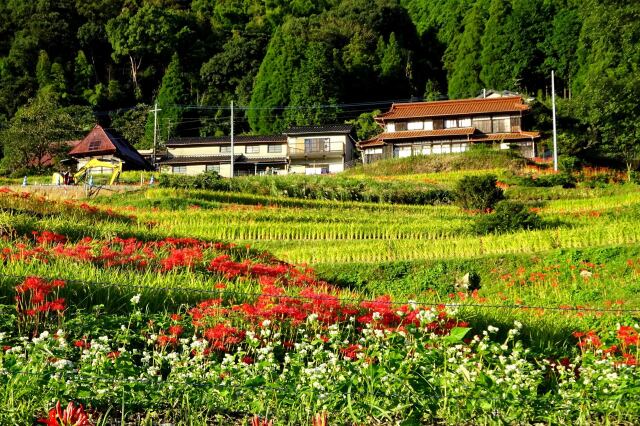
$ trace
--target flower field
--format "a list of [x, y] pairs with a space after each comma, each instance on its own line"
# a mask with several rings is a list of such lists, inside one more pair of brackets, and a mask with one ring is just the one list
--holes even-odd
[[[640, 231], [638, 225], [640, 194], [635, 186], [625, 185], [610, 191], [579, 189], [529, 202], [552, 227], [504, 235], [474, 236], [468, 228], [475, 215], [452, 206], [412, 206], [274, 198], [245, 194], [155, 189], [98, 199], [89, 203], [52, 201], [3, 188], [0, 194], [0, 424], [95, 425], [198, 425], [221, 424], [253, 425], [586, 424], [635, 424], [640, 416], [638, 359], [640, 348]], [[479, 279], [460, 283], [460, 277], [470, 270]]]

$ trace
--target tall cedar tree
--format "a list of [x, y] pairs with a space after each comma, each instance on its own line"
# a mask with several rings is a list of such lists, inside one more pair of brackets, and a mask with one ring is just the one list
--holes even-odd
[[[158, 107], [161, 111], [157, 113], [158, 141], [165, 142], [173, 135], [177, 134], [182, 125], [182, 121], [184, 106], [188, 101], [188, 90], [183, 74], [178, 55], [174, 53], [162, 80], [162, 84], [158, 93], [156, 100]], [[139, 145], [139, 147], [150, 148], [153, 146], [153, 128], [155, 119], [154, 114], [150, 113], [149, 114], [145, 130], [145, 135], [144, 142]]]
[[509, 21], [511, 10], [511, 3], [507, 0], [491, 0], [489, 11], [489, 15], [481, 41], [482, 51], [480, 58], [481, 69], [480, 77], [485, 87], [498, 90], [515, 89], [514, 72], [513, 65], [510, 60], [511, 58], [510, 52], [512, 48], [513, 35], [509, 33], [507, 24]]
[[456, 98], [473, 97], [482, 89], [482, 84], [479, 77], [481, 67], [479, 47], [484, 27], [485, 15], [481, 7], [477, 3], [470, 12], [465, 17], [463, 22], [464, 30], [457, 41], [451, 44], [445, 55], [450, 59], [448, 70], [448, 79], [449, 85], [448, 89], [449, 97], [454, 99]]

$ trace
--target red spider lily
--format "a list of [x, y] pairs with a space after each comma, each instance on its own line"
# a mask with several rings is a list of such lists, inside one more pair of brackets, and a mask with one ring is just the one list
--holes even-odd
[[39, 325], [45, 321], [50, 313], [54, 312], [61, 316], [66, 308], [64, 298], [56, 298], [50, 301], [47, 298], [66, 284], [63, 280], [57, 280], [47, 281], [37, 277], [27, 277], [23, 282], [15, 287], [16, 294], [16, 309], [19, 315], [19, 323], [33, 328], [33, 334], [37, 334]]
[[161, 259], [162, 271], [168, 271], [178, 267], [193, 267], [195, 263], [200, 262], [203, 258], [202, 248], [198, 247], [188, 248], [172, 249], [168, 257], [162, 260]]
[[245, 337], [245, 331], [229, 326], [222, 324], [218, 324], [213, 327], [205, 330], [204, 335], [205, 339], [210, 342], [212, 348], [218, 350], [225, 350], [242, 342]]
[[313, 416], [312, 421], [312, 426], [327, 426], [328, 424], [328, 414], [326, 411], [322, 411], [324, 412], [317, 413]]
[[627, 326], [621, 326], [618, 330], [617, 335], [618, 339], [626, 346], [634, 345], [638, 346], [640, 342], [640, 337], [637, 331], [633, 327]]
[[61, 243], [63, 244], [67, 242], [67, 237], [63, 235], [59, 234], [46, 230], [39, 233], [38, 231], [33, 231], [32, 234], [34, 238], [38, 244], [45, 245], [49, 243]]
[[172, 325], [174, 326], [170, 326], [168, 329], [169, 334], [173, 336], [178, 337], [184, 332], [184, 327], [183, 327], [180, 325]]
[[598, 348], [602, 346], [602, 342], [595, 332], [591, 330], [585, 333], [578, 332], [574, 332], [573, 335], [578, 338], [578, 346], [583, 349], [588, 348]]
[[178, 342], [177, 338], [174, 336], [169, 336], [162, 334], [160, 334], [157, 339], [157, 342], [158, 346], [162, 347], [171, 346], [176, 346]]
[[340, 351], [343, 355], [345, 359], [354, 360], [358, 359], [357, 355], [363, 352], [363, 348], [361, 345], [357, 344], [353, 344], [345, 348], [340, 349]]
[[73, 402], [69, 402], [68, 406], [63, 410], [60, 403], [58, 400], [55, 407], [50, 410], [47, 418], [38, 419], [38, 423], [44, 424], [47, 426], [93, 426], [93, 425], [81, 404], [76, 407]]
[[254, 415], [251, 421], [251, 426], [273, 426], [273, 420], [269, 420], [265, 418], [263, 419], [258, 416], [259, 415]]

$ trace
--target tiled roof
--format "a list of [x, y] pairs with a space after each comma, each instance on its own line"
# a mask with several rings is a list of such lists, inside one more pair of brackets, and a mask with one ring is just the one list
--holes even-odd
[[473, 134], [477, 130], [473, 127], [468, 127], [466, 128], [455, 128], [431, 130], [415, 130], [407, 131], [387, 132], [383, 133], [378, 136], [378, 139], [387, 140], [399, 139], [420, 138], [448, 136], [465, 136]]
[[[184, 146], [205, 146], [230, 145], [230, 136], [224, 136], [222, 137], [194, 137], [172, 138], [165, 145], [169, 147]], [[283, 135], [274, 135], [252, 136], [240, 135], [242, 136], [234, 136], [234, 144], [242, 145], [249, 144], [271, 144], [286, 143], [286, 137]]]
[[121, 159], [125, 164], [125, 170], [147, 169], [151, 169], [151, 165], [141, 156], [135, 148], [124, 139], [106, 130], [101, 125], [96, 125], [87, 136], [70, 151], [69, 155], [75, 157], [93, 157], [103, 155], [113, 155]]
[[347, 134], [351, 133], [353, 129], [353, 125], [337, 124], [332, 125], [314, 126], [304, 126], [292, 127], [284, 132], [285, 135], [326, 134]]
[[[207, 164], [230, 163], [230, 155], [203, 155], [199, 156], [195, 156], [177, 156], [163, 159], [159, 163], [168, 165]], [[248, 163], [252, 164], [259, 163], [286, 163], [287, 161], [286, 157], [247, 157], [242, 154], [234, 156], [234, 163], [239, 164]]]
[[384, 141], [376, 137], [371, 139], [359, 142], [358, 145], [361, 148], [371, 147], [382, 146], [384, 145]]
[[404, 131], [384, 133], [366, 141], [362, 141], [358, 144], [360, 148], [383, 146], [386, 141], [391, 141], [403, 139], [420, 139], [433, 137], [454, 136], [470, 136], [470, 141], [514, 140], [531, 139], [535, 139], [540, 137], [540, 133], [536, 132], [502, 133], [495, 133], [487, 134], [477, 133], [475, 128], [465, 128], [445, 129], [426, 131], [422, 130], [416, 131]]
[[527, 105], [523, 103], [521, 95], [511, 97], [489, 98], [481, 98], [427, 102], [402, 103], [394, 104], [388, 112], [381, 114], [376, 117], [377, 121], [393, 120], [398, 119], [423, 118], [442, 116], [450, 116], [515, 112], [525, 111], [529, 109]]
[[101, 126], [97, 125], [92, 130], [80, 143], [76, 145], [70, 150], [69, 155], [76, 156], [80, 156], [116, 153], [117, 150], [114, 142], [109, 137]]
[[480, 134], [474, 135], [471, 139], [471, 141], [481, 141], [504, 140], [512, 140], [531, 139], [535, 139], [540, 136], [539, 132], [515, 132], [513, 133], [500, 133]]

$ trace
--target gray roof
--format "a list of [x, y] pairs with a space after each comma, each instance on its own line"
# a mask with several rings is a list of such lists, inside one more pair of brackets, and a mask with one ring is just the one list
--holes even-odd
[[[165, 145], [169, 147], [180, 146], [207, 146], [230, 145], [230, 136], [223, 136], [221, 137], [191, 137], [171, 138]], [[240, 136], [234, 136], [234, 144], [242, 145], [255, 144], [273, 144], [286, 143], [286, 137], [282, 135], [266, 135], [250, 136], [242, 135]]]
[[299, 126], [290, 128], [283, 133], [286, 135], [309, 135], [332, 134], [350, 134], [353, 130], [353, 126], [346, 124], [330, 124], [332, 125], [312, 126]]

